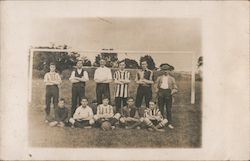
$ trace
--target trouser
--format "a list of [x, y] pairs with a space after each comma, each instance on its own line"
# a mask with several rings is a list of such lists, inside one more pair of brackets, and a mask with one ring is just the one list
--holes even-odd
[[107, 98], [108, 98], [110, 102], [110, 91], [109, 84], [107, 83], [97, 83], [96, 88], [96, 96], [98, 105], [101, 104], [102, 104], [102, 99], [106, 97]]
[[85, 98], [85, 86], [74, 86], [73, 84], [72, 89], [72, 105], [71, 112], [71, 116], [73, 116], [77, 107], [80, 106], [81, 102], [81, 100], [84, 96]]
[[115, 100], [116, 112], [121, 112], [121, 107], [128, 105], [127, 104], [127, 98], [121, 97], [115, 97]]
[[164, 111], [164, 106], [166, 106], [166, 117], [168, 121], [169, 124], [173, 123], [172, 122], [172, 111], [171, 113], [172, 105], [172, 100], [171, 89], [162, 89], [160, 88], [158, 92], [158, 105], [161, 112], [164, 118], [165, 118]]
[[58, 105], [59, 93], [59, 89], [57, 85], [47, 85], [46, 88], [46, 94], [45, 98], [46, 106], [45, 111], [47, 116], [51, 115], [50, 114], [50, 108], [51, 102], [51, 98], [53, 98], [54, 109], [56, 109], [57, 105]]
[[91, 126], [90, 121], [91, 120], [83, 120], [81, 121], [75, 120], [74, 125], [76, 127], [82, 128], [86, 126]]
[[137, 91], [135, 105], [138, 108], [140, 108], [142, 104], [143, 98], [145, 98], [145, 101], [146, 107], [149, 107], [149, 103], [152, 97], [152, 91], [151, 86], [145, 86], [139, 85], [137, 89]]
[[161, 127], [161, 128], [165, 126], [167, 124], [168, 120], [167, 119], [155, 120], [151, 120], [148, 118], [144, 118], [144, 122], [148, 127], [157, 126]]
[[123, 126], [130, 126], [135, 124], [136, 123], [141, 122], [141, 120], [137, 118], [131, 118], [125, 117], [121, 117], [120, 120], [120, 124]]

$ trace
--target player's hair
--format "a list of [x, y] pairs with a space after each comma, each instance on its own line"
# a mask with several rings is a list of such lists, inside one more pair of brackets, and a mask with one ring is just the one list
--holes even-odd
[[155, 104], [156, 104], [156, 101], [152, 100], [148, 101], [151, 102]]
[[78, 62], [82, 62], [83, 65], [83, 60], [77, 60], [76, 65]]
[[134, 98], [132, 97], [127, 97], [127, 100], [131, 100], [131, 98], [134, 102]]
[[102, 61], [106, 62], [107, 61], [103, 58], [101, 58], [100, 61]]
[[52, 65], [56, 66], [56, 65], [53, 61], [52, 63], [51, 61], [50, 66]]
[[122, 64], [120, 63], [125, 63], [125, 60], [120, 60], [122, 61], [118, 61], [118, 65]]
[[109, 100], [109, 98], [107, 97], [105, 97], [101, 100], [107, 100], [105, 99]]
[[59, 101], [61, 101], [65, 102], [65, 99], [64, 98], [60, 98]]
[[84, 97], [80, 100], [82, 101], [83, 100], [87, 100], [88, 102], [88, 98], [86, 97]]
[[144, 59], [140, 61], [140, 64], [142, 64], [142, 62], [146, 62], [148, 64], [147, 60], [145, 59]]

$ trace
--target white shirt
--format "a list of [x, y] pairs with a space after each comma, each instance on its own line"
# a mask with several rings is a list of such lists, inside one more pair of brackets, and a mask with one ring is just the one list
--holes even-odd
[[165, 76], [165, 74], [162, 78], [162, 82], [160, 88], [164, 89], [168, 89], [169, 88], [168, 85], [168, 76]]
[[108, 80], [112, 80], [112, 74], [110, 69], [104, 66], [105, 67], [100, 67], [96, 69], [94, 74], [94, 78], [95, 82], [97, 80], [103, 81]]
[[88, 118], [92, 118], [93, 117], [93, 113], [92, 109], [88, 106], [87, 105], [84, 109], [82, 106], [79, 106], [76, 110], [73, 116], [74, 119], [78, 119], [87, 120]]
[[[83, 77], [87, 80], [89, 80], [89, 77], [87, 72], [85, 70], [83, 73]], [[75, 69], [74, 72], [73, 70], [69, 79], [70, 80], [74, 79], [75, 75]], [[77, 69], [77, 72], [78, 74], [82, 72], [83, 69]]]

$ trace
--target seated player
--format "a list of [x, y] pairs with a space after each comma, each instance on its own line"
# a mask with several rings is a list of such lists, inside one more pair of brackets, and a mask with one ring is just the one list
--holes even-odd
[[143, 120], [146, 125], [148, 128], [148, 130], [153, 131], [153, 130], [162, 132], [166, 130], [162, 129], [166, 125], [168, 121], [167, 119], [163, 119], [163, 117], [160, 111], [157, 107], [155, 103], [156, 102], [150, 101], [149, 104], [149, 108], [146, 108], [144, 114], [144, 120]]
[[55, 117], [52, 122], [49, 123], [49, 126], [55, 126], [64, 127], [67, 122], [68, 114], [68, 110], [65, 106], [65, 102], [64, 98], [60, 98], [58, 103], [58, 107], [55, 110]]
[[123, 127], [124, 125], [126, 129], [132, 129], [138, 127], [136, 128], [140, 129], [140, 125], [142, 121], [143, 123], [143, 118], [139, 119], [141, 118], [137, 118], [135, 117], [136, 111], [136, 106], [134, 105], [134, 101], [133, 97], [128, 97], [127, 100], [127, 105], [122, 108], [121, 111], [121, 115], [120, 122]]
[[109, 100], [108, 98], [104, 98], [102, 101], [102, 104], [98, 105], [97, 110], [97, 112], [95, 116], [94, 114], [94, 119], [96, 123], [96, 126], [100, 127], [102, 123], [106, 121], [110, 122], [110, 123], [112, 127], [112, 129], [114, 129], [116, 124], [119, 123], [119, 120], [121, 116], [120, 113], [118, 113], [114, 114], [113, 109], [114, 108], [110, 105], [109, 104]]
[[87, 128], [92, 128], [90, 127], [94, 124], [93, 113], [92, 109], [88, 106], [88, 99], [86, 98], [82, 98], [81, 102], [81, 106], [78, 107], [75, 112], [72, 119], [71, 117], [69, 120], [69, 121], [72, 125], [72, 127]]

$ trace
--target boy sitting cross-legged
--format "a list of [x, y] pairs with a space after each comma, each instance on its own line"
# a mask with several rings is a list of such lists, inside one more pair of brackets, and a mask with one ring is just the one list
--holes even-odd
[[94, 119], [96, 123], [96, 126], [99, 127], [100, 127], [103, 122], [108, 121], [111, 125], [113, 130], [115, 127], [116, 123], [119, 123], [119, 120], [121, 116], [120, 113], [118, 113], [114, 114], [113, 109], [114, 108], [110, 105], [109, 104], [109, 100], [108, 98], [104, 98], [102, 101], [102, 104], [98, 105], [97, 109], [97, 113], [98, 114], [94, 115]]
[[128, 97], [127, 100], [127, 105], [122, 108], [121, 111], [121, 116], [120, 121], [121, 125], [125, 126], [126, 129], [132, 129], [138, 127], [136, 128], [140, 129], [140, 125], [143, 121], [143, 118], [139, 119], [141, 118], [137, 118], [135, 117], [136, 111], [136, 106], [134, 105], [134, 101], [133, 97]]
[[60, 98], [58, 103], [58, 107], [55, 110], [55, 118], [52, 120], [55, 120], [51, 122], [50, 121], [49, 126], [55, 126], [64, 127], [67, 122], [68, 114], [68, 110], [65, 106], [65, 102], [64, 98]]
[[145, 109], [144, 116], [144, 120], [143, 120], [146, 125], [147, 127], [148, 125], [148, 130], [153, 131], [153, 130], [162, 132], [166, 130], [162, 129], [167, 123], [168, 121], [167, 119], [163, 119], [163, 117], [160, 111], [157, 107], [155, 103], [156, 102], [150, 101], [149, 104], [149, 108]]
[[91, 127], [94, 123], [95, 122], [93, 118], [93, 113], [92, 109], [88, 106], [88, 99], [86, 98], [82, 98], [81, 102], [81, 106], [78, 107], [75, 112], [72, 119], [71, 117], [69, 120], [70, 124], [71, 122], [72, 127], [87, 128], [91, 128]]

